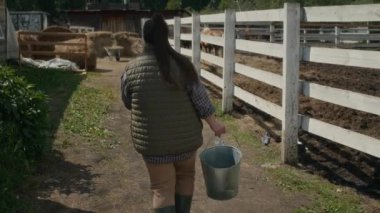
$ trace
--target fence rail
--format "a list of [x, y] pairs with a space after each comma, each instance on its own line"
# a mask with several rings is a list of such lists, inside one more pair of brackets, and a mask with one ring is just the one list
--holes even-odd
[[[200, 67], [200, 60], [194, 60], [195, 57], [223, 68], [223, 78], [203, 69], [200, 69], [200, 76], [222, 89], [222, 111], [227, 112], [232, 109], [232, 98], [235, 97], [264, 112], [282, 121], [282, 158], [284, 162], [294, 164], [298, 159], [297, 153], [298, 131], [300, 129], [380, 158], [380, 140], [315, 119], [302, 115], [298, 115], [298, 95], [300, 94], [327, 102], [380, 116], [380, 98], [368, 95], [299, 80], [299, 60], [312, 62], [380, 69], [380, 52], [348, 49], [337, 49], [322, 47], [309, 47], [302, 44], [307, 40], [333, 40], [338, 43], [340, 39], [361, 39], [374, 40], [378, 39], [378, 35], [360, 35], [356, 37], [347, 30], [345, 35], [336, 22], [380, 22], [380, 4], [363, 5], [359, 6], [319, 7], [309, 7], [301, 9], [299, 4], [286, 3], [283, 9], [241, 12], [235, 12], [228, 10], [225, 13], [199, 16], [195, 14], [189, 18], [167, 20], [167, 24], [174, 26], [174, 39], [169, 41], [175, 46], [180, 47], [180, 40], [192, 40], [192, 49], [178, 48], [181, 53], [193, 58], [196, 67]], [[234, 72], [278, 88], [282, 90], [282, 105], [280, 106], [248, 92], [233, 84], [232, 76]], [[254, 68], [235, 62], [234, 54], [236, 50], [266, 55], [283, 59], [283, 76]], [[255, 41], [235, 38], [235, 26], [254, 22], [266, 22], [271, 27], [260, 29], [270, 36], [269, 42]], [[316, 34], [320, 29], [306, 29], [315, 34], [302, 34], [301, 22], [309, 22], [334, 22], [336, 26], [328, 35]], [[223, 24], [224, 36], [219, 37], [200, 35], [200, 25], [205, 24]], [[224, 53], [222, 57], [203, 52], [199, 48], [201, 41], [223, 47]], [[192, 35], [181, 35], [180, 29], [183, 24], [191, 24]], [[282, 22], [283, 29], [276, 29], [272, 22]], [[282, 43], [276, 43], [275, 33]]]

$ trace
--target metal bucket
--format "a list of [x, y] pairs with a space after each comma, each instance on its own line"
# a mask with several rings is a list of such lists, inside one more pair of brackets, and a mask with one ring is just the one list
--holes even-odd
[[217, 200], [227, 200], [235, 197], [238, 193], [240, 166], [242, 155], [241, 151], [235, 147], [223, 145], [219, 145], [203, 150], [200, 155], [200, 158], [208, 197]]

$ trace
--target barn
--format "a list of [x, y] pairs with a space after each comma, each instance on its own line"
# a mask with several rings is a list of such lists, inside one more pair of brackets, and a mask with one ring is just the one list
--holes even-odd
[[[68, 19], [70, 26], [80, 26], [91, 27], [95, 29], [95, 31], [101, 31], [120, 32], [124, 31], [135, 32], [140, 33], [141, 29], [141, 18], [147, 18], [153, 15], [154, 11], [145, 10], [141, 10], [139, 1], [124, 1], [117, 3], [110, 1], [88, 0], [87, 5], [85, 10], [68, 10], [66, 11]], [[164, 11], [155, 11], [163, 14], [167, 18], [173, 18], [174, 16], [178, 16], [182, 17], [186, 15], [186, 11], [182, 10], [166, 10]]]

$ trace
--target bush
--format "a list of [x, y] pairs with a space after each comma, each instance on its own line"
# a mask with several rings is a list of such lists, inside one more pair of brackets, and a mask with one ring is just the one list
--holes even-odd
[[35, 162], [40, 158], [46, 146], [47, 134], [47, 98], [42, 92], [36, 91], [32, 85], [28, 84], [26, 80], [16, 75], [13, 69], [6, 67], [0, 67], [0, 143], [1, 147], [0, 152], [0, 212], [6, 212], [13, 211], [15, 207], [16, 197], [14, 193], [17, 188], [22, 182], [26, 176], [31, 173]]

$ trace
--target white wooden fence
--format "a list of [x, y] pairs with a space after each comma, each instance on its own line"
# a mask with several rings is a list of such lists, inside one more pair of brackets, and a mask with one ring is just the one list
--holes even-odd
[[[357, 24], [353, 26], [350, 24], [339, 25], [332, 23], [333, 24], [319, 23], [314, 23], [312, 24], [307, 24], [301, 25], [300, 36], [302, 41], [302, 45], [315, 46], [340, 47], [345, 48], [359, 48], [376, 49], [380, 48], [380, 25], [374, 26], [365, 26], [365, 24]], [[255, 23], [252, 25], [240, 25], [236, 26], [236, 37], [242, 39], [252, 40], [265, 42], [278, 43], [283, 43], [283, 28], [282, 24], [271, 22], [273, 23]], [[215, 25], [210, 28], [217, 30], [225, 30], [217, 25]], [[185, 26], [185, 28], [189, 28], [189, 26]]]
[[[297, 153], [298, 131], [300, 129], [380, 158], [380, 140], [303, 115], [298, 115], [298, 97], [300, 93], [305, 96], [346, 107], [380, 116], [380, 98], [376, 97], [299, 80], [299, 61], [301, 60], [313, 62], [380, 69], [380, 52], [372, 51], [327, 48], [319, 47], [300, 47], [301, 40], [300, 35], [300, 22], [363, 22], [380, 21], [380, 4], [353, 6], [311, 7], [302, 8], [303, 13], [298, 3], [285, 3], [284, 8], [271, 10], [241, 12], [227, 11], [221, 14], [204, 15], [200, 16], [195, 14], [191, 17], [167, 20], [168, 25], [174, 25], [174, 39], [169, 40], [176, 50], [192, 58], [193, 63], [203, 78], [223, 89], [222, 110], [228, 113], [232, 108], [232, 101], [235, 97], [272, 116], [282, 121], [282, 161], [293, 165], [298, 159]], [[235, 39], [235, 25], [253, 22], [283, 22], [283, 44]], [[282, 89], [282, 107], [250, 93], [239, 87], [234, 85], [232, 81], [234, 72], [241, 74], [249, 78], [255, 79], [278, 88]], [[283, 58], [283, 76], [237, 63], [234, 58], [235, 50], [237, 50]], [[224, 37], [219, 37], [200, 35], [200, 24], [215, 23], [224, 25]], [[200, 51], [200, 41], [224, 47], [223, 58]], [[223, 68], [223, 78], [200, 68], [200, 59], [207, 61]], [[180, 30], [181, 24], [192, 24], [192, 34], [181, 34]], [[180, 48], [180, 40], [192, 41], [192, 49]]]

